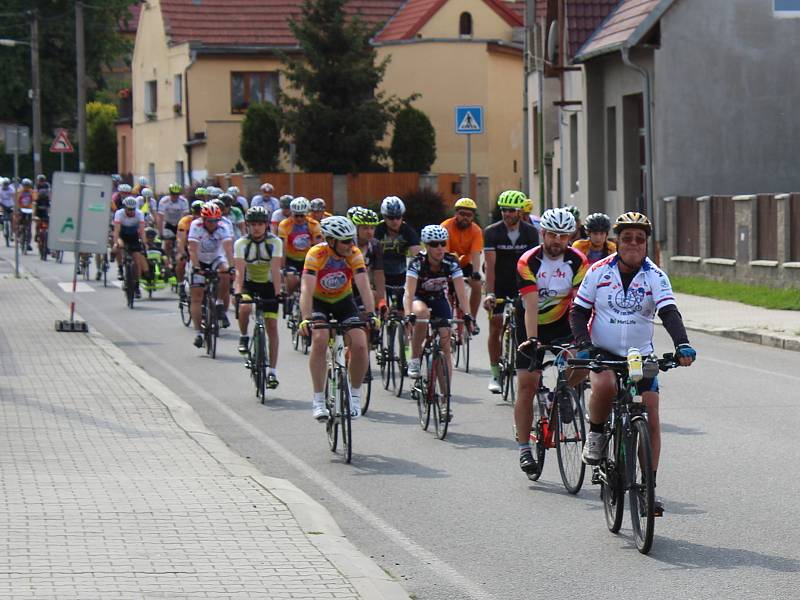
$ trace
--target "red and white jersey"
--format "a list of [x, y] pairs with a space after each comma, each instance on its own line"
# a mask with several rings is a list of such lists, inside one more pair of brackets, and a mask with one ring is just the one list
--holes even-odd
[[225, 259], [225, 254], [223, 245], [223, 241], [232, 239], [229, 231], [220, 222], [217, 227], [213, 232], [209, 232], [203, 225], [202, 219], [196, 219], [191, 224], [187, 238], [189, 242], [193, 241], [198, 243], [198, 261], [205, 263], [212, 263], [215, 259], [220, 258]]

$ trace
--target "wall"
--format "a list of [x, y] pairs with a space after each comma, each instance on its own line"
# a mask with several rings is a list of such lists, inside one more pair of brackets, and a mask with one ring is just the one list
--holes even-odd
[[800, 121], [796, 117], [798, 98], [797, 57], [800, 53], [800, 19], [772, 17], [773, 0], [705, 0], [698, 2], [679, 0], [664, 16], [661, 23], [662, 49], [656, 52], [655, 63], [656, 86], [662, 93], [656, 95], [655, 130], [669, 134], [655, 137], [655, 154], [663, 158], [655, 175], [656, 198], [666, 195], [687, 195], [780, 192], [800, 188], [800, 172], [797, 168], [797, 157], [800, 152]]
[[461, 0], [457, 2], [449, 2], [444, 4], [418, 32], [418, 36], [425, 38], [459, 38], [459, 20], [462, 12], [468, 12], [472, 15], [473, 38], [502, 40], [511, 42], [512, 27], [483, 0]]

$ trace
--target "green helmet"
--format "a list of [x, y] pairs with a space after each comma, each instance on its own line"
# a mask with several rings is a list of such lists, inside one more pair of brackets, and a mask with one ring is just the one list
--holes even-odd
[[508, 190], [501, 193], [498, 199], [497, 206], [500, 208], [509, 208], [521, 211], [527, 198], [525, 194], [520, 191], [514, 190]]
[[349, 217], [354, 224], [358, 226], [377, 226], [381, 220], [376, 212], [367, 208], [358, 207]]
[[169, 187], [169, 193], [172, 194], [178, 194], [181, 192], [181, 188], [180, 184], [176, 183], [172, 183]]
[[200, 197], [208, 197], [209, 195], [208, 190], [204, 187], [198, 187], [195, 191], [195, 196], [199, 198]]
[[576, 220], [580, 220], [581, 216], [580, 210], [576, 206], [572, 205], [568, 205], [564, 207], [567, 211], [571, 213]]

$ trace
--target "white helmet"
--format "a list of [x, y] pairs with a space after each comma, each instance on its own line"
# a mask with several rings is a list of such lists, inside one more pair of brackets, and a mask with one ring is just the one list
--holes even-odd
[[131, 193], [132, 189], [130, 185], [125, 183], [118, 185], [118, 191], [122, 193]]
[[147, 198], [153, 197], [153, 193], [152, 189], [148, 188], [143, 188], [141, 191], [141, 196]]
[[320, 198], [315, 198], [310, 201], [310, 207], [311, 211], [323, 211], [326, 209], [326, 205], [324, 199]]
[[124, 208], [129, 209], [136, 209], [138, 206], [137, 197], [129, 196], [124, 199], [122, 203]]
[[10, 180], [8, 178], [4, 177], [2, 178], [0, 178], [0, 185], [4, 185], [5, 186], [10, 184]]
[[552, 208], [545, 211], [541, 218], [540, 225], [541, 229], [543, 230], [561, 234], [566, 233], [573, 233], [576, 229], [576, 223], [575, 218], [571, 212], [565, 208]]
[[138, 182], [140, 186], [147, 186], [148, 184], [148, 178], [144, 176], [140, 176], [138, 179]]
[[404, 203], [398, 196], [388, 196], [381, 202], [381, 213], [383, 216], [398, 217], [402, 217], [406, 210]]
[[344, 240], [353, 239], [356, 235], [356, 227], [348, 218], [341, 216], [332, 216], [322, 220], [321, 225], [322, 233], [325, 238], [333, 238], [337, 240]]
[[260, 191], [263, 193], [269, 193], [273, 191], [274, 187], [269, 183], [265, 183], [260, 186]]
[[293, 215], [304, 215], [308, 213], [310, 209], [310, 203], [308, 199], [302, 196], [293, 199], [290, 204], [290, 209]]
[[421, 241], [426, 244], [430, 242], [443, 242], [447, 241], [449, 237], [448, 232], [445, 228], [440, 225], [433, 224], [423, 227], [420, 237]]
[[221, 188], [219, 188], [215, 186], [207, 186], [207, 190], [208, 194], [211, 198], [217, 198], [222, 192]]
[[240, 189], [236, 186], [231, 186], [227, 188], [227, 193], [233, 195], [231, 196], [237, 197], [240, 193]]

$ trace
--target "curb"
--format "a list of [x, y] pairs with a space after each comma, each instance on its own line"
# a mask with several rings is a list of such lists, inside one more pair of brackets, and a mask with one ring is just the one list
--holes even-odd
[[[249, 462], [229, 448], [222, 439], [208, 429], [191, 406], [166, 386], [132, 361], [125, 353], [96, 330], [90, 330], [87, 337], [120, 366], [143, 388], [166, 407], [177, 425], [190, 437], [234, 476], [249, 477], [287, 506], [313, 546], [317, 548], [352, 585], [363, 600], [409, 600], [409, 594], [397, 581], [384, 571], [371, 559], [358, 550], [347, 538], [326, 508], [288, 480], [265, 475]], [[46, 300], [60, 310], [64, 309], [65, 303], [29, 271], [21, 269], [24, 278], [28, 280]], [[75, 319], [81, 318], [76, 310]]]
[[689, 330], [712, 335], [784, 350], [800, 352], [800, 340], [774, 335], [763, 333], [758, 331], [743, 329], [731, 329], [715, 328], [694, 323], [688, 321], [684, 321], [685, 328]]

